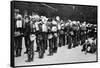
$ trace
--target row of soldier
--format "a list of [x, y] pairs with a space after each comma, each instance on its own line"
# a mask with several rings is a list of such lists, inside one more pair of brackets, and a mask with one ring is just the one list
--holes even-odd
[[[33, 61], [34, 57], [34, 52], [38, 52], [38, 54], [39, 58], [43, 58], [44, 56], [45, 50], [49, 49], [49, 53], [48, 56], [50, 56], [56, 53], [57, 53], [58, 46], [59, 47], [61, 47], [67, 45], [68, 47], [68, 49], [70, 49], [77, 46], [82, 45], [85, 41], [87, 39], [90, 37], [94, 37], [92, 38], [96, 39], [96, 26], [88, 23], [88, 25], [86, 22], [80, 23], [80, 21], [73, 21], [69, 20], [65, 21], [59, 19], [61, 18], [58, 16], [55, 18], [48, 18], [45, 16], [40, 16], [36, 14], [31, 16], [26, 15], [25, 17], [22, 17], [22, 15], [18, 13], [16, 13], [15, 20], [14, 19], [15, 27], [14, 35], [15, 47], [15, 56], [17, 57], [21, 56], [22, 46], [22, 39], [24, 36], [25, 42], [26, 52], [23, 53], [27, 54], [28, 60], [27, 58], [26, 62], [30, 62]], [[36, 46], [37, 44], [36, 49], [38, 50], [34, 51], [34, 42], [36, 39]]]

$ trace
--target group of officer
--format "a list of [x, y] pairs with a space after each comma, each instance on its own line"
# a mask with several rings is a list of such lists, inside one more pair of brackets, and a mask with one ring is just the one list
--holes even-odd
[[[15, 25], [14, 26], [15, 30], [14, 31], [14, 38], [15, 44], [14, 42], [15, 46], [14, 44], [15, 50], [14, 48], [15, 52], [15, 56], [17, 57], [21, 56], [22, 46], [22, 39], [24, 36], [25, 42], [26, 52], [23, 53], [27, 54], [28, 60], [27, 58], [26, 62], [30, 62], [34, 60], [34, 52], [38, 52], [38, 54], [39, 58], [43, 58], [44, 56], [45, 50], [49, 49], [49, 53], [48, 56], [52, 56], [53, 54], [57, 53], [58, 46], [59, 47], [61, 47], [67, 45], [68, 47], [68, 49], [70, 49], [77, 46], [81, 45], [86, 42], [84, 41], [90, 37], [92, 37], [96, 39], [97, 35], [97, 29], [96, 29], [97, 27], [92, 24], [86, 23], [87, 22], [73, 21], [69, 20], [65, 21], [61, 20], [59, 16], [57, 16], [54, 18], [48, 18], [45, 16], [39, 16], [38, 14], [34, 14], [29, 16], [30, 15], [25, 15], [23, 18], [22, 15], [18, 12], [15, 13], [14, 21]], [[34, 43], [36, 39], [36, 51], [34, 51]]]

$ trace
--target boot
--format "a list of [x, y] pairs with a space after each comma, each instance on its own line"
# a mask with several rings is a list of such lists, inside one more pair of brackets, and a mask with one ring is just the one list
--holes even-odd
[[32, 62], [30, 61], [32, 60], [29, 59], [25, 60], [25, 62]]
[[17, 57], [18, 55], [18, 57], [21, 56], [21, 49], [18, 49]]
[[38, 49], [34, 52], [39, 52], [39, 47], [36, 48]]
[[69, 44], [68, 47], [68, 49], [71, 49], [71, 45], [73, 44]]
[[57, 47], [55, 47], [53, 51], [55, 53], [57, 53]]
[[48, 56], [52, 56], [53, 54], [54, 53], [49, 53]]
[[26, 54], [28, 53], [28, 49], [25, 49], [27, 50], [23, 53]]
[[18, 57], [18, 50], [17, 48], [15, 57]]
[[28, 59], [24, 62], [30, 62], [34, 60], [31, 59], [31, 55], [29, 54], [28, 54]]
[[42, 59], [44, 55], [42, 51], [39, 55], [39, 58]]

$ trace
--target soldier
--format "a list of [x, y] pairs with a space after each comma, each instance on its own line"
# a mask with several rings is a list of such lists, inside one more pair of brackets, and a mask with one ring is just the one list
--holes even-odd
[[73, 42], [74, 34], [72, 27], [72, 22], [71, 20], [69, 24], [69, 28], [68, 39], [68, 49], [71, 49], [72, 47]]
[[64, 33], [65, 31], [65, 45], [69, 44], [68, 43], [68, 39], [69, 27], [69, 22], [68, 20], [65, 24]]
[[53, 54], [53, 38], [52, 40], [53, 36], [52, 31], [51, 32], [52, 26], [51, 22], [52, 24], [52, 19], [50, 19], [52, 18], [48, 19], [48, 26], [47, 24], [48, 28], [48, 35], [49, 47], [49, 52], [48, 56], [54, 55]]
[[30, 20], [30, 28], [29, 32], [30, 30], [29, 39], [28, 51], [27, 56], [28, 54], [28, 60], [27, 58], [26, 62], [32, 62], [34, 57], [34, 42], [36, 38], [36, 33], [35, 35], [36, 31], [35, 22], [33, 18]]
[[45, 38], [43, 38], [42, 25], [42, 21], [41, 20], [37, 21], [41, 23], [38, 24], [39, 28], [37, 36], [37, 41], [39, 49], [38, 54], [39, 52], [39, 58], [43, 58], [44, 57], [45, 47], [43, 42], [44, 40], [43, 39]]
[[33, 13], [32, 17], [35, 21], [36, 31], [36, 45], [37, 43], [36, 51], [34, 52], [39, 52], [39, 41], [38, 37], [39, 31], [39, 24], [41, 23], [40, 18], [40, 16], [36, 14], [34, 15]]
[[37, 41], [39, 41], [38, 37], [39, 31], [39, 23], [41, 22], [36, 21], [35, 25], [36, 27], [36, 43], [37, 45], [35, 53], [36, 52], [40, 51], [39, 50], [39, 42]]
[[94, 24], [94, 29], [93, 34], [94, 32], [94, 37], [96, 40], [97, 36], [97, 25]]
[[80, 43], [80, 36], [81, 38], [80, 33], [80, 21], [77, 21], [77, 25], [78, 29], [77, 30], [77, 35], [76, 33], [77, 37], [77, 41], [79, 45]]
[[84, 42], [85, 44], [86, 36], [86, 29], [87, 31], [86, 26], [86, 22], [85, 22], [81, 24], [80, 28], [81, 38], [80, 36], [81, 40], [81, 46]]
[[51, 29], [53, 36], [52, 41], [53, 39], [53, 52], [56, 53], [57, 51], [57, 46], [58, 48], [57, 43], [57, 35], [58, 37], [57, 32], [57, 28], [58, 30], [57, 25], [57, 23], [54, 19], [52, 22], [52, 28]]
[[15, 26], [15, 33], [14, 31], [15, 39], [14, 37], [15, 42], [16, 52], [16, 57], [17, 57], [21, 56], [22, 46], [22, 33], [23, 35], [22, 31], [22, 27], [23, 23], [22, 19], [22, 15], [18, 12], [17, 14], [16, 12], [15, 19], [15, 24], [14, 22]]
[[28, 53], [29, 39], [30, 41], [29, 37], [30, 33], [30, 23], [28, 15], [26, 18], [25, 16], [25, 25], [24, 32], [25, 42], [26, 52], [23, 53]]
[[78, 25], [76, 21], [73, 21], [72, 24], [73, 35], [72, 36], [73, 47], [79, 46], [78, 45], [77, 37], [78, 33], [77, 35], [78, 31], [78, 28], [79, 30]]
[[65, 24], [63, 22], [59, 25], [61, 25], [61, 28], [59, 32], [59, 45], [60, 47], [65, 45], [65, 35], [64, 28]]
[[47, 26], [47, 22], [48, 18], [44, 17], [41, 18], [42, 20], [43, 25], [42, 23], [42, 27], [43, 39], [44, 37], [43, 41], [45, 49], [47, 50], [47, 33], [48, 31]]

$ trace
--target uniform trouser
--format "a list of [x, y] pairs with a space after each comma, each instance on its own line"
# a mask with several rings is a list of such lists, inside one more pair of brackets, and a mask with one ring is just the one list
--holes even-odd
[[57, 37], [54, 36], [52, 39], [53, 41], [52, 40], [53, 44], [53, 52], [56, 53], [57, 51]]
[[65, 45], [69, 44], [68, 43], [68, 34], [65, 34]]
[[81, 38], [80, 36], [81, 40], [81, 44], [82, 46], [85, 42], [86, 38], [86, 34], [81, 34]]
[[22, 44], [22, 37], [20, 36], [16, 37], [15, 38], [15, 46], [16, 50], [15, 48], [16, 52], [15, 50], [16, 53], [16, 56], [21, 56]]
[[25, 36], [25, 42], [26, 52], [28, 52], [29, 40], [29, 36]]
[[33, 61], [34, 55], [34, 41], [29, 41], [28, 50], [28, 60], [29, 60]]
[[80, 42], [80, 36], [81, 38], [80, 33], [81, 32], [78, 32], [77, 35], [77, 41]]
[[97, 38], [97, 32], [94, 32], [94, 38]]
[[43, 34], [43, 41], [45, 49], [47, 49], [47, 33], [45, 31]]
[[49, 39], [49, 54], [52, 54], [53, 52], [53, 42], [52, 44], [53, 40], [54, 39]]
[[65, 45], [65, 35], [63, 34], [59, 36], [59, 46], [61, 46]]
[[66, 45], [68, 45], [70, 41], [69, 40], [69, 34], [66, 34], [66, 39], [65, 39], [66, 41]]
[[39, 51], [39, 42], [38, 38], [36, 38], [37, 50], [35, 51]]
[[45, 50], [45, 46], [44, 45], [43, 40], [38, 40], [39, 46], [39, 58], [43, 58]]
[[77, 36], [72, 36], [72, 40], [73, 46], [74, 47], [78, 46]]
[[69, 50], [72, 46], [72, 36], [69, 35], [68, 38], [68, 48]]

